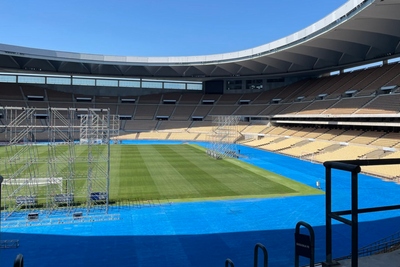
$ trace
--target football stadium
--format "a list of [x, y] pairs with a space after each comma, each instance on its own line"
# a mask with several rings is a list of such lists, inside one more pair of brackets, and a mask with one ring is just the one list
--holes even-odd
[[400, 0], [348, 0], [345, 4], [311, 25], [282, 39], [242, 51], [200, 56], [160, 57], [115, 56], [58, 51], [0, 43], [0, 161], [1, 201], [0, 266], [183, 266], [187, 267], [250, 266], [399, 266], [400, 240]]

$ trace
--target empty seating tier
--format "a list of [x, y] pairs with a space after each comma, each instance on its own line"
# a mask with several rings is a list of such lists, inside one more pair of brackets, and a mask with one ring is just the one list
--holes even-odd
[[149, 120], [153, 119], [156, 111], [158, 107], [158, 105], [138, 105], [136, 109], [135, 118], [135, 120]]
[[282, 153], [296, 157], [298, 157], [310, 155], [317, 153], [331, 145], [331, 143], [330, 142], [316, 141], [312, 141], [302, 146], [298, 146], [286, 149], [286, 150], [281, 151]]
[[190, 121], [162, 121], [160, 125], [158, 126], [157, 130], [160, 131], [169, 131], [180, 132], [187, 131], [188, 128], [192, 122]]
[[319, 154], [314, 156], [314, 160], [321, 162], [339, 160], [353, 160], [360, 159], [365, 155], [370, 152], [377, 149], [375, 148], [368, 147], [362, 146], [356, 146], [350, 145], [348, 146], [344, 146], [332, 152]]
[[302, 139], [290, 138], [285, 138], [285, 139], [279, 142], [276, 142], [265, 145], [260, 146], [259, 148], [267, 150], [274, 151], [285, 149], [290, 147], [298, 143], [303, 141]]
[[400, 111], [400, 95], [381, 95], [356, 112], [356, 114], [380, 114], [399, 113]]
[[155, 130], [156, 124], [157, 126], [157, 121], [151, 120], [144, 121], [146, 120], [144, 120], [139, 122], [137, 121], [127, 120], [125, 126], [125, 131], [150, 131]]
[[357, 110], [362, 107], [374, 98], [372, 97], [364, 97], [360, 98], [346, 98], [341, 100], [323, 113], [324, 114], [351, 114], [355, 112]]

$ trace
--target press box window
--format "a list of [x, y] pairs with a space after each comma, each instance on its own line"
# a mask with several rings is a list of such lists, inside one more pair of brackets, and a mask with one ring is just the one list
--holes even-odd
[[228, 90], [241, 90], [242, 88], [242, 81], [240, 80], [229, 80], [231, 81], [227, 81], [226, 88]]
[[263, 89], [263, 80], [246, 80], [246, 89], [249, 90], [259, 90]]

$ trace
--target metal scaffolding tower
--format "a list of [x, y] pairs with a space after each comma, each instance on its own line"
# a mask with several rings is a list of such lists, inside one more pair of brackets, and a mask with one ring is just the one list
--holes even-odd
[[36, 207], [40, 193], [37, 178], [40, 177], [39, 167], [40, 163], [37, 147], [35, 144], [36, 127], [38, 122], [35, 116], [35, 109], [29, 108], [24, 109], [5, 109], [3, 116], [6, 126], [4, 127], [5, 135], [9, 142], [5, 146], [5, 153], [1, 159], [1, 170], [4, 180], [2, 185], [4, 209], [9, 212], [3, 217], [6, 219], [22, 207], [28, 212]]
[[88, 145], [88, 152], [87, 193], [87, 212], [105, 209], [106, 214], [108, 212], [109, 196], [109, 167], [111, 137], [115, 136], [119, 134], [119, 118], [115, 115], [110, 115], [110, 110], [104, 110], [100, 112], [90, 109], [89, 109], [87, 114], [81, 114], [80, 143]]
[[56, 209], [63, 207], [69, 213], [73, 205], [75, 194], [75, 153], [74, 134], [76, 113], [74, 109], [49, 109], [47, 122], [48, 128], [48, 151], [47, 162], [48, 178], [49, 180], [47, 184], [47, 199], [46, 203], [49, 214], [50, 214]]
[[[0, 125], [0, 132], [9, 140], [4, 146], [4, 151], [0, 152], [0, 171], [4, 178], [1, 189], [2, 203], [5, 211], [3, 219], [7, 220], [13, 218], [27, 218], [33, 213], [39, 213], [48, 218], [54, 218], [54, 215], [76, 215], [76, 211], [80, 209], [89, 215], [100, 212], [100, 216], [108, 214], [109, 195], [110, 137], [119, 135], [119, 116], [111, 115], [109, 109], [81, 109], [77, 110], [72, 108], [9, 108], [3, 108], [3, 125]], [[76, 141], [80, 136], [80, 143], [85, 146], [76, 146]], [[47, 142], [36, 142], [37, 136]], [[80, 120], [76, 120], [79, 112]]]
[[238, 157], [236, 141], [240, 136], [238, 126], [241, 116], [213, 116], [213, 128], [212, 132], [208, 135], [209, 143], [209, 148], [206, 152], [211, 156], [217, 158], [234, 157]]

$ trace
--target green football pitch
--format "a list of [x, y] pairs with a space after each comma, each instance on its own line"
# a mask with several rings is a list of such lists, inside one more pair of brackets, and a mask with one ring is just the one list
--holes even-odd
[[[322, 194], [321, 191], [236, 159], [230, 159], [216, 160], [206, 155], [204, 147], [188, 144], [178, 145], [112, 145], [110, 155], [110, 201], [132, 200], [136, 199], [149, 200], [172, 201], [176, 202], [227, 199], [309, 195]], [[85, 196], [85, 192], [78, 192], [79, 188], [85, 191], [87, 172], [87, 146], [76, 146], [76, 152], [77, 160], [75, 164], [76, 177], [75, 184], [75, 195]], [[47, 146], [38, 146], [39, 164], [40, 177], [46, 177], [47, 167]], [[46, 186], [42, 186], [40, 190], [45, 195]], [[4, 148], [0, 153], [0, 157], [4, 157]]]
[[179, 145], [132, 145], [112, 146], [111, 152], [110, 195], [111, 199], [131, 199], [136, 197], [143, 199], [167, 199], [175, 201], [195, 201], [221, 199], [253, 198], [321, 194], [321, 191], [268, 171], [235, 159], [216, 160], [206, 155], [204, 148], [196, 145], [183, 144]]

